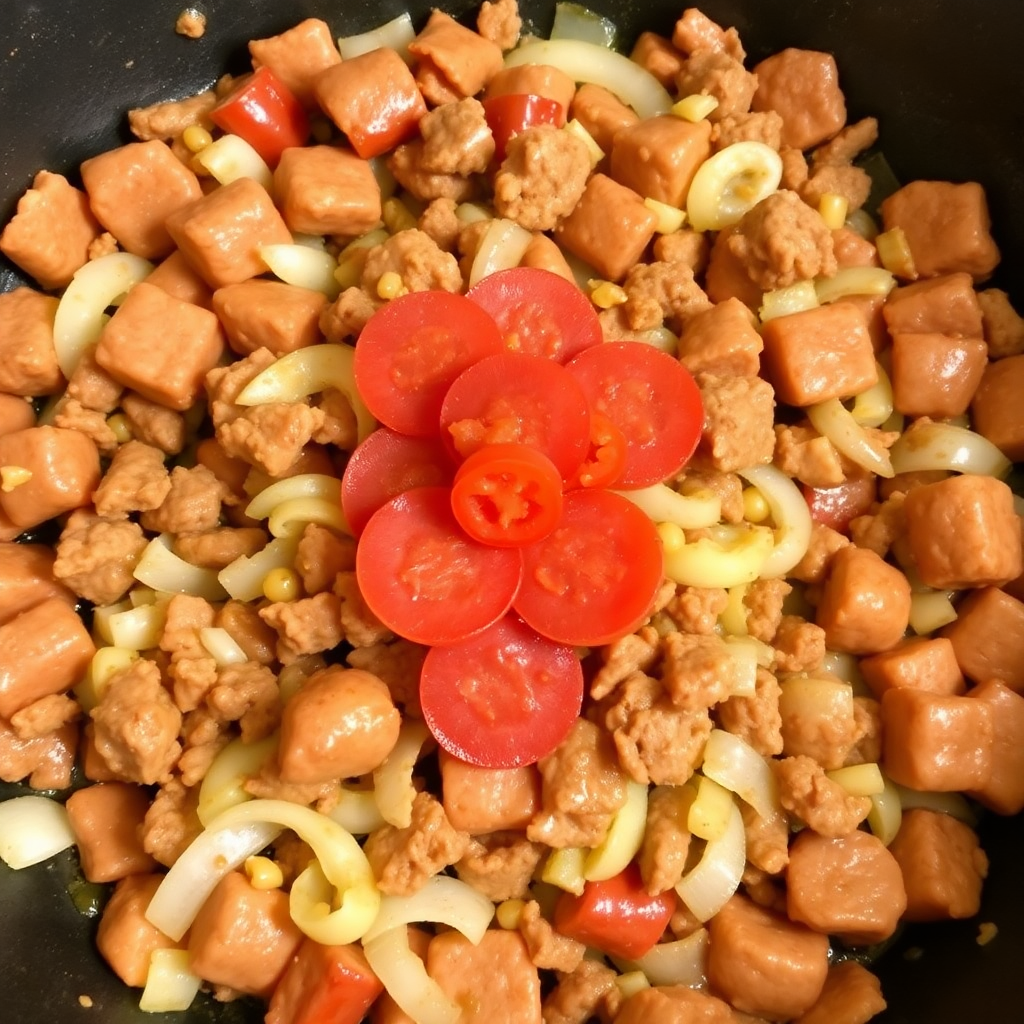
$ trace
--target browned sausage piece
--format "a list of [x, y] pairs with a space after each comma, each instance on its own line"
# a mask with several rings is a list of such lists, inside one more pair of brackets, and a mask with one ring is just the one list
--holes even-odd
[[863, 658], [860, 663], [862, 676], [876, 697], [880, 698], [890, 688], [904, 686], [943, 695], [958, 695], [964, 692], [965, 684], [951, 641], [945, 637], [914, 637], [890, 650]]
[[738, 1019], [728, 1004], [712, 995], [681, 985], [650, 987], [637, 992], [624, 1001], [614, 1019], [616, 1024], [693, 1024], [698, 1021], [702, 1024], [734, 1024]]
[[34, 789], [44, 790], [48, 789], [61, 790], [70, 786], [79, 736], [78, 723], [70, 722], [53, 732], [23, 740], [6, 721], [0, 718], [0, 779], [6, 782], [18, 782], [27, 778], [29, 786]]
[[783, 118], [783, 141], [786, 146], [801, 150], [813, 148], [838, 132], [846, 122], [845, 98], [839, 86], [836, 62], [830, 54], [809, 50], [787, 48], [763, 60], [753, 69], [757, 79], [757, 90], [751, 103], [754, 111], [776, 110]]
[[35, 412], [31, 403], [20, 396], [5, 394], [0, 394], [0, 436], [34, 426], [36, 422]]
[[594, 139], [606, 155], [611, 151], [615, 137], [619, 131], [638, 123], [639, 119], [634, 110], [620, 101], [613, 93], [601, 86], [591, 83], [583, 83], [577, 90], [572, 100], [571, 116], [579, 121]]
[[[892, 367], [891, 376], [895, 410], [912, 417], [925, 416], [937, 419], [956, 417], [966, 412], [981, 382], [988, 363], [986, 343], [980, 338], [959, 338], [937, 333], [903, 333], [893, 331], [892, 336]], [[1019, 418], [1020, 452], [1024, 457], [1024, 418]], [[1009, 457], [1019, 457], [1008, 452]]]
[[213, 307], [227, 335], [229, 345], [238, 355], [245, 356], [260, 348], [266, 348], [278, 356], [322, 341], [319, 327], [319, 318], [326, 305], [326, 297], [323, 293], [273, 280], [254, 279], [218, 289], [213, 296]]
[[[503, 59], [500, 47], [460, 24], [448, 14], [435, 8], [424, 27], [409, 45], [409, 52], [417, 58], [416, 80], [427, 99], [436, 104], [452, 98], [475, 96], [502, 67]], [[437, 94], [430, 96], [430, 88], [438, 84], [450, 95]]]
[[786, 872], [786, 910], [788, 917], [826, 935], [836, 935], [849, 945], [871, 945], [893, 935], [906, 906], [906, 895], [899, 865], [881, 841], [870, 833], [858, 830], [840, 838], [826, 838], [810, 830], [803, 830], [791, 844]]
[[66, 802], [70, 823], [76, 838], [83, 873], [89, 881], [101, 883], [117, 881], [130, 875], [153, 871], [157, 864], [143, 848], [141, 837], [141, 827], [150, 803], [149, 793], [140, 786], [122, 782], [108, 782], [78, 789]]
[[641, 66], [656, 78], [666, 89], [672, 89], [685, 60], [685, 56], [674, 46], [670, 40], [651, 31], [644, 31], [638, 37], [630, 54], [630, 59]]
[[445, 813], [454, 828], [476, 834], [500, 830], [525, 828], [540, 806], [540, 777], [534, 765], [508, 769], [477, 767], [442, 752], [439, 757]]
[[884, 305], [883, 314], [889, 330], [895, 333], [939, 333], [955, 337], [979, 338], [984, 336], [982, 308], [974, 288], [973, 278], [967, 272], [958, 272], [921, 281], [899, 287], [890, 292]]
[[69, 590], [53, 578], [52, 569], [55, 556], [53, 550], [43, 545], [0, 542], [0, 626], [15, 616], [47, 599], [56, 597], [73, 606], [76, 600]]
[[279, 35], [250, 41], [248, 46], [254, 67], [267, 66], [306, 107], [316, 107], [313, 84], [319, 72], [342, 62], [329, 25], [321, 19], [307, 18]]
[[176, 298], [207, 309], [211, 308], [212, 292], [208, 285], [191, 266], [180, 250], [175, 250], [146, 277], [146, 283], [160, 288]]
[[719, 303], [733, 297], [746, 305], [752, 311], [759, 309], [764, 291], [751, 277], [743, 260], [732, 251], [728, 243], [733, 234], [732, 229], [726, 228], [718, 233], [711, 248], [705, 279], [705, 290], [712, 302]]
[[984, 786], [970, 792], [971, 796], [998, 813], [1006, 815], [1018, 814], [1024, 807], [1024, 698], [997, 680], [991, 680], [971, 689], [969, 696], [990, 705], [993, 728], [992, 773]]
[[643, 196], [677, 207], [684, 206], [691, 182], [698, 168], [711, 154], [711, 126], [707, 119], [692, 123], [673, 115], [664, 115], [645, 119], [616, 133], [610, 154], [610, 174], [617, 181]]
[[0, 294], [0, 392], [20, 396], [36, 396], [56, 393], [64, 388], [64, 379], [57, 362], [53, 336], [53, 326], [58, 300], [25, 286]]
[[760, 370], [761, 336], [755, 328], [753, 314], [739, 299], [731, 297], [685, 320], [679, 339], [678, 353], [680, 361], [693, 374], [703, 372], [724, 376], [756, 376]]
[[550, 65], [534, 64], [502, 68], [488, 80], [483, 99], [488, 99], [503, 95], [522, 94], [538, 95], [553, 100], [562, 106], [567, 115], [577, 90], [575, 82], [563, 70]]
[[1007, 457], [1014, 461], [1024, 460], [1024, 414], [1021, 410], [1020, 396], [1024, 385], [1024, 355], [1015, 355], [989, 364], [985, 367], [971, 404], [971, 411], [974, 429], [1000, 448]]
[[952, 644], [960, 668], [969, 679], [979, 684], [995, 677], [1017, 692], [1024, 691], [1024, 602], [998, 589], [989, 587], [973, 591], [958, 605], [956, 621], [946, 628], [945, 634]]
[[811, 1009], [797, 1019], [793, 1024], [865, 1024], [887, 1007], [882, 995], [880, 982], [877, 976], [855, 960], [846, 960], [830, 968], [821, 996]]

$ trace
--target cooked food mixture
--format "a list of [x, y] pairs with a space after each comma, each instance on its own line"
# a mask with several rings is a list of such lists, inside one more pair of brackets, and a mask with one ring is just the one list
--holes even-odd
[[0, 249], [35, 282], [0, 297], [0, 777], [38, 791], [0, 803], [0, 856], [18, 869], [75, 844], [85, 880], [112, 886], [95, 935], [102, 957], [149, 1010], [184, 1010], [199, 993], [264, 1000], [267, 1024], [563, 1024], [689, 1021], [863, 1024], [886, 1007], [870, 961], [903, 923], [975, 916], [988, 863], [975, 830], [980, 813], [1017, 814], [1024, 806], [1024, 589], [1020, 507], [1004, 478], [1024, 453], [1024, 321], [989, 280], [999, 261], [981, 185], [920, 179], [868, 204], [875, 119], [848, 122], [840, 75], [830, 54], [789, 48], [754, 64], [735, 31], [687, 8], [668, 37], [645, 31], [628, 57], [609, 46], [615, 27], [581, 8], [561, 4], [550, 41], [525, 37], [515, 0], [486, 0], [472, 29], [439, 11], [341, 40], [319, 19], [250, 43], [253, 73], [127, 115], [137, 141], [86, 160], [73, 181], [42, 169], [0, 237]]

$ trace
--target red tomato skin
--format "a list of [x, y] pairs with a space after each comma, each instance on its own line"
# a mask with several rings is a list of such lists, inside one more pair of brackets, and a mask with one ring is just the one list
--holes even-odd
[[563, 741], [581, 711], [584, 685], [582, 667], [573, 649], [543, 638], [515, 616], [507, 616], [483, 632], [459, 645], [432, 648], [425, 658], [420, 681], [420, 700], [424, 719], [439, 745], [458, 759], [486, 768], [511, 768], [531, 764], [551, 753]]
[[566, 490], [577, 487], [590, 488], [613, 487], [621, 476], [626, 464], [626, 440], [621, 431], [613, 422], [601, 413], [592, 412], [589, 449], [588, 454], [572, 479], [567, 482]]
[[575, 646], [596, 646], [609, 643], [635, 630], [647, 616], [664, 576], [664, 558], [660, 539], [652, 521], [625, 497], [606, 490], [580, 489], [565, 493], [562, 520], [547, 538], [523, 549], [524, 565], [523, 581], [513, 604], [514, 610], [539, 633], [557, 641]]
[[503, 351], [500, 334], [492, 318], [480, 307], [462, 295], [438, 291], [411, 292], [390, 301], [375, 312], [360, 334], [354, 357], [354, 374], [357, 387], [372, 414], [383, 424], [400, 433], [416, 436], [436, 436], [443, 401], [455, 378], [484, 358]]
[[863, 475], [850, 478], [835, 487], [827, 488], [813, 488], [801, 484], [801, 489], [813, 520], [844, 534], [848, 533], [851, 520], [868, 513], [877, 496], [877, 489], [874, 477]]
[[642, 956], [655, 946], [663, 934], [675, 909], [676, 897], [673, 890], [652, 896], [645, 890], [639, 869], [633, 861], [623, 872], [604, 881], [587, 882], [581, 895], [563, 892], [556, 903], [553, 924], [558, 932], [615, 957], [632, 960]]
[[397, 495], [374, 513], [364, 528], [356, 552], [356, 574], [361, 594], [371, 611], [393, 632], [413, 642], [429, 645], [445, 645], [459, 642], [487, 628], [506, 614], [522, 580], [521, 549], [499, 548], [478, 543], [463, 532], [452, 514], [448, 487], [421, 487]]
[[393, 497], [419, 486], [449, 486], [454, 478], [455, 466], [446, 448], [437, 437], [411, 437], [382, 426], [363, 440], [349, 458], [342, 476], [341, 499], [344, 515], [355, 537], [360, 535], [374, 512]]
[[573, 474], [583, 460], [589, 443], [590, 411], [583, 390], [563, 366], [542, 357], [505, 352], [482, 359], [459, 376], [446, 394], [439, 417], [442, 436], [456, 457], [465, 458], [486, 444], [507, 443], [523, 444], [535, 448], [554, 463], [563, 479]]
[[566, 111], [563, 105], [550, 98], [534, 94], [505, 94], [483, 100], [485, 116], [495, 141], [495, 162], [500, 164], [504, 160], [507, 144], [511, 137], [529, 127], [537, 125], [551, 125], [562, 128], [566, 122]]
[[597, 313], [588, 298], [572, 283], [552, 271], [530, 267], [515, 267], [489, 274], [466, 292], [467, 296], [487, 311], [497, 323], [506, 347], [511, 351], [548, 358], [563, 364], [581, 352], [602, 342], [603, 336]]
[[276, 166], [284, 149], [304, 145], [310, 135], [310, 126], [307, 114], [301, 103], [268, 67], [262, 65], [234, 89], [209, 112], [210, 120], [224, 131], [237, 135], [250, 144], [271, 168]]
[[695, 451], [702, 433], [704, 414], [699, 388], [690, 372], [675, 358], [643, 342], [625, 341], [606, 343], [584, 351], [567, 364], [567, 368], [579, 381], [594, 410], [607, 416], [622, 432], [626, 440], [626, 465], [615, 486], [620, 489], [640, 488], [662, 482], [683, 468]]

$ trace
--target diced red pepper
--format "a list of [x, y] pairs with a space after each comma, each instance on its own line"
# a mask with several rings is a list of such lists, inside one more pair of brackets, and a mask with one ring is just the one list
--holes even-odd
[[562, 104], [547, 97], [531, 94], [504, 94], [483, 101], [485, 116], [495, 141], [495, 162], [499, 163], [504, 159], [508, 141], [515, 135], [530, 127], [544, 124], [562, 127], [566, 122], [566, 111]]

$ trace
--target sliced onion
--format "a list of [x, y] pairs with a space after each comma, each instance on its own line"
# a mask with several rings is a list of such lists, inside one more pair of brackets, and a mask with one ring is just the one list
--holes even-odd
[[671, 109], [672, 99], [653, 75], [624, 55], [595, 44], [576, 40], [548, 40], [525, 43], [506, 55], [505, 62], [506, 67], [534, 64], [551, 65], [560, 69], [576, 82], [589, 82], [606, 88], [634, 110], [643, 119], [666, 113]]
[[705, 747], [702, 769], [703, 774], [737, 795], [752, 807], [763, 818], [770, 819], [780, 812], [778, 792], [774, 777], [765, 758], [741, 738], [721, 729], [714, 729], [710, 734]]
[[899, 473], [942, 470], [1003, 478], [1010, 471], [1011, 463], [993, 443], [974, 431], [944, 423], [934, 422], [914, 427], [897, 440], [890, 453], [894, 470]]
[[149, 650], [158, 647], [166, 619], [166, 603], [162, 601], [155, 604], [143, 605], [114, 613], [107, 618], [106, 627], [109, 634], [111, 644], [116, 647], [137, 651]]
[[850, 412], [858, 426], [877, 428], [883, 426], [893, 414], [894, 400], [892, 385], [888, 374], [883, 366], [876, 362], [877, 380], [874, 385], [856, 396]]
[[169, 549], [173, 539], [167, 534], [162, 534], [150, 540], [133, 572], [134, 577], [144, 584], [164, 593], [186, 594], [212, 601], [224, 600], [226, 593], [218, 579], [216, 571], [191, 564]]
[[434, 875], [416, 892], [407, 896], [386, 895], [381, 898], [379, 914], [364, 936], [364, 941], [370, 941], [388, 931], [407, 924], [421, 922], [440, 923], [456, 929], [475, 945], [481, 940], [494, 915], [494, 904], [478, 891], [459, 879], [443, 875]]
[[780, 317], [797, 313], [818, 307], [819, 301], [813, 281], [801, 281], [789, 286], [764, 293], [759, 313], [759, 317], [762, 323]]
[[351, 531], [339, 505], [325, 499], [308, 497], [298, 498], [283, 502], [276, 507], [269, 517], [268, 528], [273, 537], [291, 537], [300, 538], [307, 524], [314, 523], [351, 536]]
[[705, 928], [700, 928], [685, 938], [655, 945], [649, 952], [634, 960], [612, 959], [619, 969], [625, 971], [640, 970], [652, 985], [659, 986], [682, 985], [693, 988], [703, 988], [706, 984], [706, 961], [709, 944], [709, 934]]
[[648, 787], [631, 780], [626, 783], [627, 796], [625, 804], [616, 812], [605, 838], [598, 846], [587, 853], [583, 867], [583, 876], [586, 881], [599, 881], [611, 878], [623, 871], [640, 849], [646, 825], [648, 801]]
[[220, 814], [238, 804], [249, 801], [253, 798], [244, 788], [245, 780], [259, 773], [262, 767], [275, 753], [278, 743], [276, 735], [256, 742], [246, 743], [239, 738], [231, 741], [216, 755], [200, 785], [197, 809], [197, 816], [205, 828]]
[[330, 253], [295, 244], [282, 243], [259, 246], [258, 251], [260, 258], [272, 273], [281, 280], [292, 285], [323, 293], [331, 299], [335, 298], [341, 289], [335, 277], [338, 262]]
[[540, 877], [542, 881], [558, 888], [578, 895], [582, 893], [585, 886], [585, 880], [583, 873], [585, 860], [589, 851], [579, 847], [565, 847], [551, 850], [542, 867]]
[[245, 516], [258, 520], [267, 519], [279, 504], [301, 498], [320, 498], [336, 503], [340, 502], [341, 482], [338, 478], [325, 474], [305, 473], [278, 480], [259, 491], [245, 508]]
[[923, 590], [912, 593], [909, 620], [910, 627], [916, 635], [926, 636], [957, 620], [957, 612], [947, 592], [930, 590]]
[[106, 319], [105, 311], [152, 271], [154, 265], [140, 257], [124, 252], [114, 252], [87, 262], [75, 274], [60, 299], [54, 319], [54, 345], [58, 364], [65, 378], [70, 379], [84, 351], [98, 340]]
[[474, 257], [467, 285], [472, 286], [485, 277], [497, 271], [517, 267], [533, 238], [531, 234], [514, 221], [496, 217], [490, 223], [484, 233]]
[[717, 524], [721, 519], [721, 497], [710, 491], [692, 495], [682, 495], [662, 482], [648, 487], [615, 492], [639, 507], [654, 522], [671, 522], [683, 529], [699, 529]]
[[689, 808], [687, 819], [687, 826], [690, 833], [698, 838], [711, 841], [720, 839], [728, 827], [735, 804], [731, 792], [707, 776], [700, 774], [697, 778], [697, 787], [696, 796]]
[[565, 124], [565, 130], [574, 135], [582, 141], [586, 147], [588, 152], [592, 169], [596, 167], [606, 155], [595, 140], [593, 136], [577, 118], [572, 118]]
[[399, 926], [382, 933], [375, 938], [363, 941], [363, 950], [370, 967], [382, 983], [385, 989], [402, 1011], [417, 1024], [456, 1024], [462, 1013], [461, 1007], [449, 998], [434, 979], [427, 974], [423, 960], [409, 947], [407, 927]]
[[140, 998], [139, 1007], [143, 1012], [178, 1012], [188, 1010], [201, 987], [202, 979], [190, 970], [188, 949], [170, 949], [162, 948], [154, 950], [151, 954], [144, 990]]
[[867, 817], [867, 822], [871, 831], [884, 845], [889, 846], [901, 826], [902, 810], [899, 793], [894, 783], [885, 776], [883, 791], [870, 797], [872, 805]]
[[555, 4], [555, 14], [551, 30], [549, 34], [549, 39], [576, 39], [608, 48], [615, 46], [618, 30], [615, 22], [577, 3], [560, 1]]
[[53, 799], [33, 794], [13, 798], [0, 802], [0, 857], [10, 868], [17, 870], [40, 863], [75, 844], [76, 840], [65, 807]]
[[337, 38], [337, 46], [343, 59], [348, 60], [379, 48], [388, 48], [396, 50], [405, 60], [409, 61], [408, 46], [416, 36], [410, 13], [404, 12], [397, 17], [366, 32]]
[[294, 565], [299, 538], [293, 535], [273, 539], [260, 551], [250, 556], [241, 556], [219, 572], [218, 579], [225, 590], [233, 599], [244, 601], [257, 601], [263, 596], [263, 582], [268, 572], [276, 568], [290, 568]]
[[375, 792], [371, 789], [358, 789], [342, 786], [337, 805], [329, 811], [329, 816], [353, 835], [366, 835], [387, 823], [379, 810]]
[[828, 778], [842, 786], [850, 795], [858, 797], [879, 795], [884, 792], [885, 781], [877, 763], [870, 762], [846, 766], [826, 772]]
[[676, 892], [696, 918], [703, 922], [717, 914], [738, 888], [746, 862], [745, 834], [741, 814], [738, 807], [733, 804], [725, 832], [720, 838], [707, 842], [700, 861], [676, 886]]
[[782, 174], [782, 162], [778, 153], [766, 144], [755, 141], [743, 141], [727, 146], [701, 164], [691, 182], [686, 205], [690, 226], [697, 231], [720, 230], [738, 222], [744, 214], [778, 189]]
[[256, 150], [247, 142], [237, 135], [225, 134], [214, 141], [195, 155], [196, 161], [203, 167], [222, 185], [244, 178], [252, 179], [262, 186], [268, 193], [273, 191], [273, 172]]
[[398, 828], [406, 828], [411, 824], [413, 803], [417, 792], [412, 781], [413, 772], [430, 732], [422, 721], [406, 718], [402, 724], [397, 742], [382, 765], [373, 771], [374, 793], [377, 806], [384, 820]]
[[109, 646], [103, 646], [98, 648], [92, 658], [84, 679], [73, 688], [74, 694], [83, 711], [88, 712], [99, 704], [109, 686], [110, 680], [115, 674], [128, 666], [139, 657], [139, 651]]
[[892, 478], [896, 471], [891, 460], [891, 454], [880, 441], [869, 436], [837, 398], [833, 398], [808, 407], [805, 411], [816, 430], [830, 441], [837, 450], [863, 468], [885, 478]]
[[897, 783], [892, 783], [898, 795], [903, 810], [918, 809], [925, 809], [949, 815], [973, 827], [977, 826], [978, 818], [970, 803], [960, 792], [936, 792], [912, 790]]
[[221, 627], [204, 627], [199, 630], [200, 642], [208, 653], [213, 657], [219, 667], [224, 667], [248, 661], [248, 656], [231, 634], [225, 629]]
[[827, 304], [850, 296], [863, 295], [887, 296], [896, 285], [896, 279], [890, 271], [880, 267], [844, 267], [831, 277], [815, 279], [814, 285], [820, 304]]
[[729, 588], [756, 580], [762, 573], [763, 567], [775, 547], [772, 530], [762, 527], [739, 527], [720, 539], [703, 538], [686, 543], [676, 550], [665, 550], [665, 573], [669, 578], [682, 585], [704, 588]]
[[741, 470], [739, 474], [755, 487], [768, 503], [775, 526], [773, 549], [761, 566], [760, 573], [763, 578], [782, 577], [804, 557], [809, 546], [813, 525], [807, 504], [799, 489], [791, 479], [774, 466], [764, 465]]

